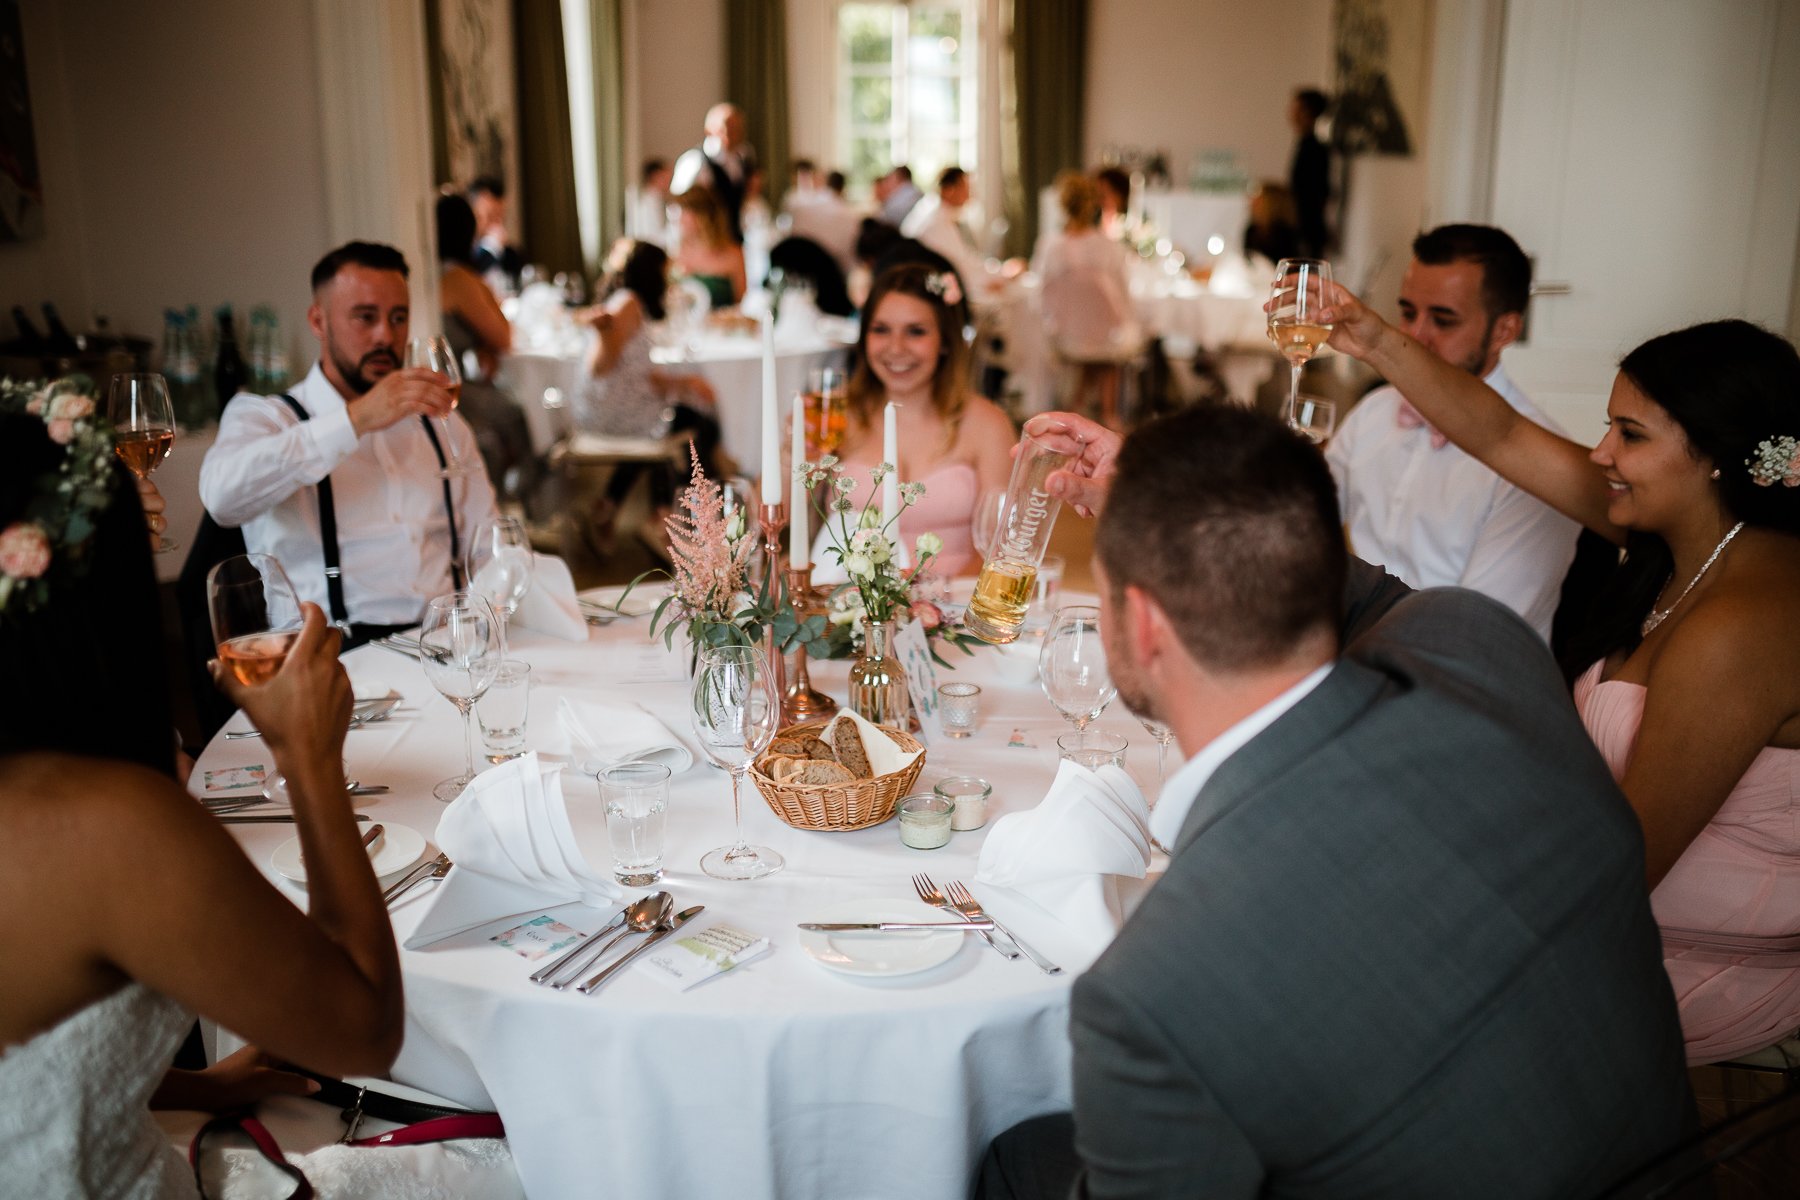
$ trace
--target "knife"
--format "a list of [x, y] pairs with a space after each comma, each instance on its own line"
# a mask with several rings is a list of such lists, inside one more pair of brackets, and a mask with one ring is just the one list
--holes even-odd
[[695, 905], [674, 915], [667, 928], [660, 928], [641, 943], [581, 985], [578, 990], [584, 994], [590, 993], [608, 977], [647, 949], [672, 933], [704, 910], [705, 905]]
[[370, 826], [368, 830], [363, 834], [362, 843], [366, 852], [384, 832], [384, 825], [377, 823]]
[[[216, 821], [221, 824], [254, 824], [277, 823], [295, 823], [297, 819], [294, 815], [282, 814], [284, 815], [227, 815], [215, 817]], [[367, 822], [371, 820], [368, 814], [354, 813], [354, 819], [359, 822]]]
[[943, 930], [959, 932], [982, 932], [991, 930], [995, 927], [991, 920], [974, 920], [966, 922], [915, 922], [893, 921], [853, 923], [799, 923], [798, 928], [811, 931], [886, 931]]

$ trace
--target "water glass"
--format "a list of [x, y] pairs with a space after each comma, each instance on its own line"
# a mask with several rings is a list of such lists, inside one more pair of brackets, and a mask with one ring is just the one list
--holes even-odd
[[597, 773], [615, 877], [622, 884], [634, 887], [648, 886], [662, 879], [666, 817], [669, 795], [670, 768], [663, 764], [648, 762], [631, 762], [608, 767]]
[[1036, 583], [1035, 605], [1038, 612], [1054, 614], [1057, 610], [1057, 602], [1066, 565], [1063, 557], [1059, 555], [1046, 555], [1039, 566]]
[[948, 737], [958, 739], [971, 736], [978, 721], [981, 689], [978, 685], [961, 682], [953, 682], [940, 685], [937, 690], [939, 699], [941, 728]]
[[509, 659], [502, 663], [487, 691], [477, 704], [477, 716], [488, 761], [497, 763], [517, 757], [524, 752], [530, 685], [530, 665], [522, 661]]
[[1060, 758], [1096, 770], [1105, 765], [1124, 767], [1128, 740], [1120, 735], [1100, 730], [1083, 730], [1060, 736], [1057, 740]]

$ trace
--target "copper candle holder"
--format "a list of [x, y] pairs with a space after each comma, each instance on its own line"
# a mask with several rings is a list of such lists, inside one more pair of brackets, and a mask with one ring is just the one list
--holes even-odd
[[[780, 536], [787, 524], [787, 508], [785, 504], [761, 504], [758, 511], [764, 558], [765, 581], [772, 594], [781, 577], [783, 549]], [[784, 717], [786, 712], [785, 656], [779, 651], [772, 621], [764, 633], [764, 650], [776, 695], [783, 698]]]
[[[806, 648], [802, 645], [792, 652], [793, 661], [790, 671], [793, 680], [784, 693], [784, 719], [787, 724], [807, 723], [827, 718], [836, 712], [839, 706], [831, 697], [810, 687]], [[822, 613], [824, 608], [820, 595], [811, 585], [812, 563], [800, 568], [789, 567], [787, 571], [788, 594], [798, 619]]]

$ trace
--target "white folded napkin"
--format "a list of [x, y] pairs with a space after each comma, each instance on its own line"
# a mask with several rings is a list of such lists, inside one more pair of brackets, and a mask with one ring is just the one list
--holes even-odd
[[1122, 769], [1109, 765], [1095, 770], [1064, 760], [1045, 798], [1032, 810], [1005, 815], [990, 829], [980, 855], [976, 880], [1008, 888], [1047, 910], [1096, 953], [1115, 936], [1123, 920], [1114, 885], [1114, 876], [1145, 877], [1150, 858], [1149, 811], [1140, 789]]
[[512, 619], [514, 625], [571, 641], [585, 641], [588, 636], [588, 627], [578, 603], [571, 573], [565, 561], [554, 555], [534, 554], [532, 582]]
[[885, 731], [849, 709], [842, 709], [821, 731], [820, 737], [830, 745], [836, 725], [841, 721], [851, 721], [858, 727], [874, 777], [895, 773], [909, 766], [923, 751], [904, 751]]
[[556, 726], [548, 738], [549, 752], [569, 755], [579, 770], [590, 773], [624, 762], [655, 762], [668, 766], [672, 774], [679, 774], [692, 767], [695, 757], [691, 749], [659, 719], [639, 705], [599, 703], [563, 698], [559, 701]]
[[544, 765], [533, 752], [480, 773], [444, 812], [435, 834], [436, 843], [455, 865], [433, 894], [430, 907], [404, 946], [413, 950], [498, 919], [577, 901], [599, 907], [615, 905], [624, 893], [610, 881], [610, 872], [594, 870], [581, 854], [568, 818], [561, 787], [561, 767]]

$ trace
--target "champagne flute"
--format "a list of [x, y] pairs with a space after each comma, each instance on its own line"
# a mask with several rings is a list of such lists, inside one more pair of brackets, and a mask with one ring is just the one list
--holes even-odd
[[1290, 391], [1283, 418], [1295, 429], [1301, 370], [1330, 336], [1332, 325], [1318, 322], [1317, 313], [1327, 302], [1326, 291], [1331, 281], [1330, 263], [1318, 259], [1289, 258], [1280, 261], [1273, 285], [1267, 335], [1290, 365]]
[[462, 774], [440, 781], [433, 790], [434, 797], [445, 803], [457, 797], [475, 776], [472, 711], [475, 703], [493, 682], [502, 661], [498, 620], [486, 599], [470, 591], [458, 591], [430, 600], [420, 635], [422, 665], [429, 681], [462, 714], [465, 734], [465, 768]]
[[[454, 410], [459, 399], [462, 375], [457, 355], [445, 336], [414, 337], [409, 341], [405, 357], [405, 366], [429, 369], [444, 377]], [[471, 473], [471, 468], [462, 462], [456, 447], [449, 417], [437, 418], [442, 429], [445, 466], [435, 474], [441, 478], [455, 478]]]
[[770, 744], [779, 723], [781, 707], [765, 658], [754, 646], [728, 645], [703, 650], [692, 689], [692, 724], [704, 750], [711, 760], [728, 771], [731, 778], [735, 836], [732, 845], [711, 850], [700, 860], [706, 875], [725, 880], [751, 880], [775, 873], [785, 865], [781, 856], [771, 848], [747, 845], [743, 837], [740, 797], [741, 782], [751, 763]]
[[1158, 744], [1158, 776], [1159, 788], [1166, 780], [1165, 767], [1166, 751], [1173, 738], [1173, 733], [1167, 723], [1139, 714], [1138, 718], [1140, 722]]
[[[209, 571], [206, 585], [210, 623], [219, 659], [243, 685], [255, 687], [270, 680], [280, 669], [303, 624], [299, 600], [279, 561], [268, 554], [243, 554], [223, 559]], [[267, 778], [264, 794], [272, 799], [285, 798], [285, 781], [278, 772]]]
[[1069, 606], [1058, 610], [1053, 617], [1040, 652], [1039, 671], [1042, 689], [1058, 711], [1082, 733], [1098, 718], [1117, 693], [1108, 672], [1100, 631], [1100, 610], [1093, 606]]
[[[153, 373], [114, 374], [109, 384], [108, 417], [114, 427], [115, 451], [137, 478], [146, 479], [169, 456], [175, 437], [175, 425], [168, 388], [164, 375]], [[177, 543], [162, 535], [155, 551], [162, 554], [176, 549]]]
[[507, 654], [508, 623], [531, 586], [534, 560], [529, 538], [522, 521], [512, 516], [496, 516], [481, 522], [470, 539], [465, 564], [468, 587], [486, 598], [499, 618], [500, 649], [502, 658]]

